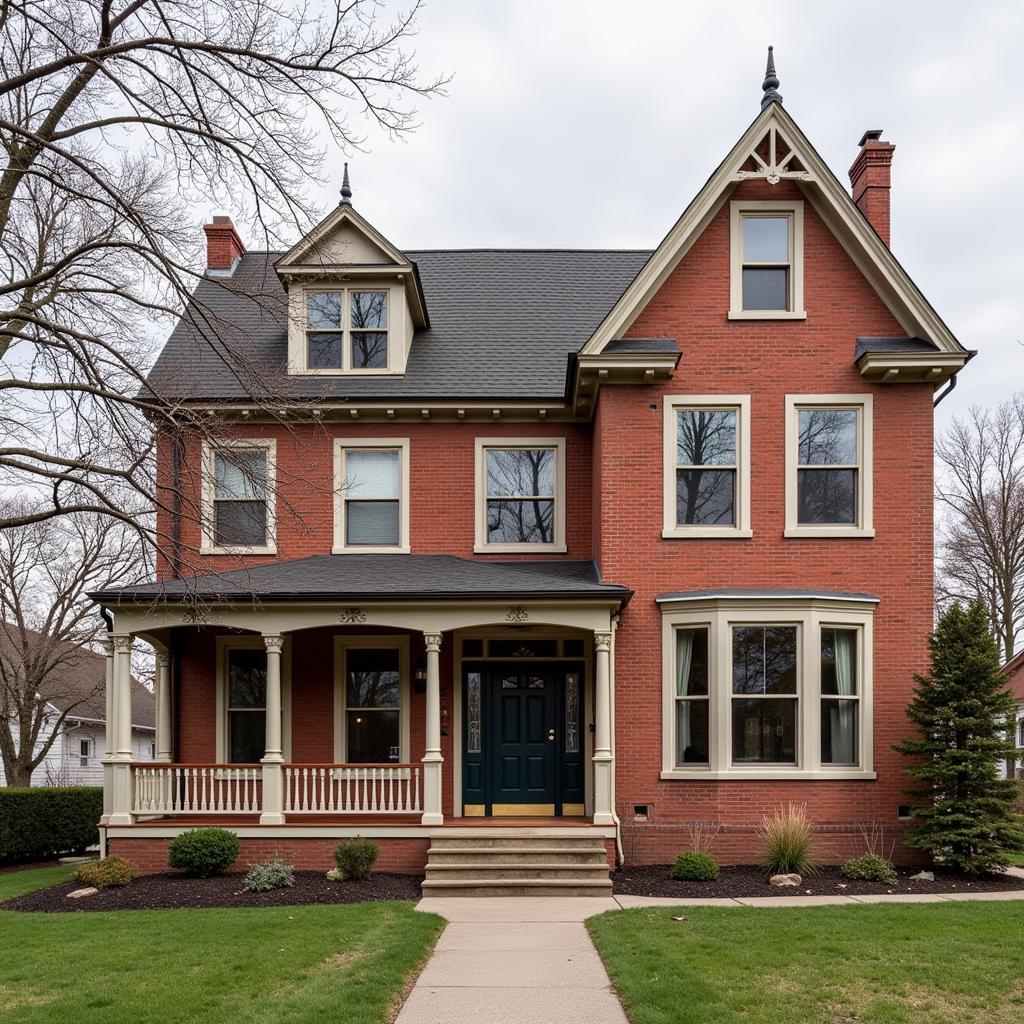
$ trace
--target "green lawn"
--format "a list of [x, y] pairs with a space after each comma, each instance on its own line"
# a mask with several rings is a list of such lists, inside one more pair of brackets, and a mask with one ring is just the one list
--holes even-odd
[[[392, 902], [329, 906], [69, 914], [0, 914], [0, 1024], [49, 1024], [73, 1020], [78, 1024], [165, 1024], [177, 1021], [201, 1024], [377, 1024], [385, 1023], [444, 925], [438, 916], [416, 913], [411, 904]], [[71, 872], [57, 868], [0, 874], [0, 900], [64, 880]]]
[[[634, 1024], [869, 1024], [1009, 1024], [1024, 1021], [1024, 903], [1005, 901], [806, 908], [647, 908], [607, 913], [587, 923]], [[685, 913], [685, 922], [671, 920]]]

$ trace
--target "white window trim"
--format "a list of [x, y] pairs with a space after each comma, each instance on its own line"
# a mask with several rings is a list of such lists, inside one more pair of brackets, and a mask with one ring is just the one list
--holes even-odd
[[[750, 395], [666, 395], [664, 399], [663, 468], [663, 523], [662, 538], [669, 539], [745, 539], [752, 537], [750, 492], [751, 458]], [[689, 525], [677, 523], [676, 490], [676, 411], [689, 408], [730, 409], [737, 411], [736, 522], [735, 526]]]
[[[731, 201], [730, 206], [730, 307], [728, 320], [804, 320], [807, 316], [804, 306], [804, 204], [801, 200], [788, 201], [765, 200], [761, 201]], [[770, 213], [782, 213], [790, 216], [790, 310], [744, 310], [742, 294], [742, 218], [745, 213], [761, 214]]]
[[[277, 444], [276, 439], [259, 438], [245, 439], [233, 438], [216, 442], [202, 441], [202, 466], [201, 497], [202, 509], [202, 536], [200, 553], [204, 555], [225, 554], [276, 554], [276, 458]], [[214, 495], [214, 456], [217, 451], [231, 448], [242, 449], [265, 449], [267, 453], [267, 544], [253, 546], [239, 545], [217, 546], [215, 542]]]
[[[334, 438], [334, 533], [332, 554], [346, 554], [410, 553], [410, 438], [348, 438]], [[399, 544], [391, 546], [346, 545], [345, 540], [345, 497], [344, 452], [351, 449], [394, 450], [399, 451]]]
[[[333, 376], [384, 376], [404, 374], [412, 328], [402, 284], [368, 280], [355, 283], [322, 283], [315, 285], [291, 285], [295, 301], [290, 308], [289, 352], [289, 374]], [[355, 368], [351, 366], [351, 330], [349, 325], [350, 313], [348, 295], [351, 291], [387, 293], [387, 366], [374, 368]], [[339, 330], [342, 335], [342, 366], [335, 368], [315, 368], [309, 366], [307, 329], [308, 309], [307, 296], [317, 292], [342, 292], [343, 323]]]
[[[873, 518], [873, 396], [869, 394], [818, 394], [814, 395], [786, 394], [785, 400], [785, 537], [826, 538], [874, 537]], [[801, 525], [798, 521], [798, 411], [805, 408], [850, 409], [858, 412], [858, 467], [857, 523], [852, 525]]]
[[[515, 436], [505, 437], [475, 438], [475, 553], [566, 553], [566, 439], [562, 437], [543, 437], [523, 438]], [[486, 451], [493, 448], [500, 449], [554, 449], [556, 454], [555, 480], [554, 539], [552, 543], [488, 543], [487, 534]]]
[[347, 702], [346, 673], [346, 652], [351, 648], [368, 649], [394, 648], [399, 652], [400, 691], [399, 716], [399, 763], [408, 764], [410, 757], [410, 661], [409, 636], [387, 634], [383, 635], [336, 635], [334, 641], [334, 762], [345, 765], [347, 752], [346, 720]]
[[[215, 760], [217, 764], [229, 764], [226, 760], [229, 750], [228, 727], [227, 660], [227, 652], [231, 649], [265, 649], [265, 639], [261, 636], [220, 636], [216, 638], [216, 717]], [[291, 701], [292, 682], [291, 661], [291, 636], [285, 635], [281, 666], [283, 758], [290, 763], [292, 754]]]
[[[663, 692], [662, 723], [662, 780], [869, 780], [877, 778], [873, 768], [873, 603], [857, 600], [779, 596], [752, 598], [709, 598], [696, 601], [668, 601], [661, 603]], [[798, 668], [797, 764], [793, 766], [735, 767], [731, 765], [732, 722], [731, 661], [731, 628], [735, 625], [796, 625], [801, 663]], [[856, 629], [858, 633], [859, 703], [858, 735], [859, 758], [857, 766], [822, 765], [820, 757], [820, 629], [831, 627]], [[675, 766], [675, 629], [703, 627], [709, 630], [709, 766]]]

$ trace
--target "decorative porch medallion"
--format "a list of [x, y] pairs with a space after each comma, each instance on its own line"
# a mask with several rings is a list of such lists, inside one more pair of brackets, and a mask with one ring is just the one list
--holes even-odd
[[526, 609], [521, 606], [511, 606], [506, 615], [506, 620], [513, 623], [523, 623], [528, 621], [529, 615]]
[[367, 615], [359, 608], [352, 607], [344, 609], [341, 613], [339, 621], [343, 624], [361, 624], [367, 622]]

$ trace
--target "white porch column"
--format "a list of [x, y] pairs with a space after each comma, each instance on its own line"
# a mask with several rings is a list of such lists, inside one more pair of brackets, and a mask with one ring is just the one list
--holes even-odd
[[594, 771], [594, 825], [614, 825], [612, 801], [612, 777], [614, 765], [614, 758], [611, 747], [611, 679], [610, 666], [612, 633], [606, 632], [595, 632], [595, 735], [593, 761]]
[[128, 635], [115, 635], [111, 637], [113, 647], [113, 735], [114, 749], [111, 759], [111, 810], [107, 822], [111, 825], [130, 824], [132, 820], [132, 739], [131, 660], [132, 637]]
[[424, 802], [421, 823], [425, 825], [443, 825], [442, 802], [442, 769], [440, 697], [440, 678], [439, 657], [442, 640], [442, 633], [424, 633], [426, 649], [426, 709], [425, 748], [422, 760], [424, 777]]
[[156, 682], [156, 712], [155, 761], [167, 763], [172, 762], [171, 711], [171, 680], [170, 676], [171, 656], [166, 652], [158, 652], [156, 656], [157, 673]]
[[103, 793], [103, 809], [99, 825], [104, 825], [108, 822], [112, 807], [112, 784], [113, 780], [112, 759], [115, 745], [114, 700], [114, 648], [111, 638], [107, 635], [102, 641], [105, 654], [105, 721], [104, 744], [102, 761]]
[[283, 811], [284, 803], [284, 787], [282, 727], [281, 657], [283, 646], [283, 637], [279, 635], [264, 635], [267, 658], [265, 755], [262, 760], [262, 809], [260, 824], [283, 824], [285, 820]]

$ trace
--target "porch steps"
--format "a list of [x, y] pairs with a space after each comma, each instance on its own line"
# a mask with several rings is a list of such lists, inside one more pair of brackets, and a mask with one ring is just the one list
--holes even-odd
[[422, 890], [424, 896], [603, 896], [611, 893], [607, 855], [603, 838], [586, 836], [557, 837], [528, 835], [439, 837], [432, 839]]

